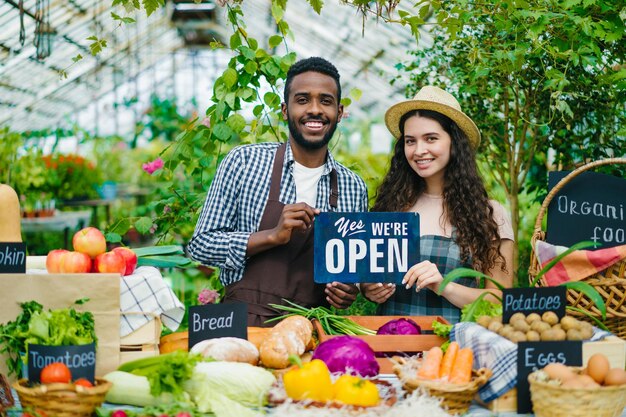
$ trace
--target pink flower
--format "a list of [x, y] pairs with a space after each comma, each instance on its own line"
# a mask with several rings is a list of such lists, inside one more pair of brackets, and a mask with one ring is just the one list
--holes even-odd
[[146, 172], [151, 175], [156, 171], [164, 167], [164, 162], [160, 157], [151, 162], [145, 163], [142, 165], [142, 169]]
[[214, 290], [204, 289], [199, 293], [198, 297], [198, 301], [199, 303], [204, 305], [217, 303], [217, 302], [219, 298], [219, 293]]

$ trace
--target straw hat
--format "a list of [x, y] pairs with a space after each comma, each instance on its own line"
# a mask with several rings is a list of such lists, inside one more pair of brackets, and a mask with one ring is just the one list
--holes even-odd
[[414, 110], [431, 110], [442, 114], [452, 119], [467, 136], [473, 149], [477, 149], [481, 139], [481, 135], [475, 123], [466, 114], [462, 112], [459, 104], [455, 97], [440, 88], [432, 86], [425, 86], [417, 92], [413, 99], [401, 102], [394, 105], [388, 109], [385, 115], [385, 122], [387, 127], [394, 137], [399, 138], [400, 134], [399, 123], [402, 116], [408, 112]]

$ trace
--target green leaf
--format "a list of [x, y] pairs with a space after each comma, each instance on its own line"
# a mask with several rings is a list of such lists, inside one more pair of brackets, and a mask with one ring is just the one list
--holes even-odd
[[283, 37], [279, 35], [274, 35], [269, 38], [269, 46], [270, 48], [274, 48], [281, 44], [283, 40]]
[[252, 75], [253, 74], [257, 71], [258, 67], [258, 64], [253, 60], [248, 60], [244, 66], [244, 71], [247, 73]]
[[572, 290], [577, 291], [582, 293], [590, 299], [596, 306], [600, 311], [602, 315], [602, 320], [606, 319], [606, 306], [602, 297], [597, 290], [587, 283], [582, 281], [569, 281], [571, 282], [566, 282], [561, 285], [566, 287], [568, 290]]
[[562, 259], [566, 256], [575, 251], [581, 249], [592, 247], [597, 247], [598, 243], [591, 241], [583, 241], [575, 244], [562, 253], [558, 255], [545, 265], [539, 272], [532, 282], [531, 281], [530, 287], [535, 287], [543, 275], [547, 272]]
[[228, 118], [227, 123], [235, 133], [239, 134], [245, 127], [246, 125], [246, 121], [242, 115], [238, 114], [233, 114]]
[[275, 2], [272, 2], [271, 11], [272, 15], [274, 19], [277, 23], [281, 21], [283, 18], [285, 10], [285, 8]]
[[138, 258], [137, 266], [152, 266], [162, 268], [173, 268], [171, 267], [184, 268], [198, 265], [188, 258], [183, 256], [177, 255], [171, 255], [169, 256], [145, 256]]
[[92, 37], [87, 38], [87, 40], [91, 40], [93, 41], [89, 46], [90, 51], [93, 56], [97, 55], [99, 53], [105, 48], [107, 47], [107, 40], [103, 38], [104, 39], [99, 39], [95, 36], [90, 36]]
[[75, 63], [83, 59], [83, 56], [81, 54], [77, 54], [76, 56], [72, 58], [73, 63]]
[[481, 306], [484, 296], [491, 295], [500, 300], [502, 299], [490, 291], [485, 291], [478, 296], [473, 302], [465, 306], [464, 307], [464, 321], [472, 322], [476, 322], [476, 313]]
[[238, 76], [237, 71], [232, 68], [227, 68], [222, 75], [222, 79], [223, 79], [225, 84], [228, 88], [232, 88], [237, 82]]
[[105, 238], [107, 242], [114, 243], [120, 243], [122, 240], [121, 235], [120, 235], [116, 233], [105, 233]]
[[233, 132], [231, 128], [225, 123], [220, 123], [215, 126], [213, 133], [220, 141], [224, 142], [229, 140]]
[[316, 13], [319, 15], [323, 6], [323, 1], [321, 0], [308, 0], [309, 3]]
[[361, 99], [362, 95], [362, 90], [361, 90], [357, 88], [352, 88], [350, 91], [350, 97], [356, 101], [358, 101]]
[[148, 256], [163, 255], [179, 255], [184, 253], [182, 247], [178, 245], [163, 245], [159, 246], [155, 246], [145, 247], [133, 249], [133, 250], [138, 257]]
[[143, 6], [146, 11], [147, 16], [149, 16], [156, 10], [160, 7], [164, 6], [164, 0], [142, 0], [142, 2]]
[[230, 48], [234, 50], [238, 48], [238, 47], [242, 45], [241, 36], [240, 38], [239, 32], [236, 32], [232, 34], [230, 38]]
[[352, 102], [351, 98], [345, 97], [340, 100], [340, 103], [345, 107], [349, 106]]
[[567, 310], [574, 311], [576, 312], [584, 315], [590, 319], [595, 322], [596, 326], [606, 331], [611, 331], [605, 324], [596, 317], [588, 312], [590, 311], [585, 310], [572, 306], [569, 305], [565, 307]]
[[153, 225], [153, 223], [151, 219], [147, 217], [141, 217], [136, 221], [134, 225], [137, 231], [142, 234], [147, 234], [150, 230]]
[[264, 103], [270, 107], [274, 108], [280, 105], [281, 101], [281, 98], [275, 93], [271, 92], [267, 92], [263, 97]]

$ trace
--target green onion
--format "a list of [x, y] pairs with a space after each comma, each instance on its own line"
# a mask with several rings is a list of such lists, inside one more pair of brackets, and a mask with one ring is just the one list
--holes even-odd
[[269, 304], [272, 308], [287, 312], [287, 314], [266, 321], [268, 322], [277, 321], [293, 315], [300, 315], [310, 319], [314, 319], [318, 320], [324, 331], [327, 335], [375, 335], [376, 331], [365, 327], [344, 316], [333, 314], [330, 309], [323, 307], [307, 308], [287, 300], [282, 299], [289, 305]]

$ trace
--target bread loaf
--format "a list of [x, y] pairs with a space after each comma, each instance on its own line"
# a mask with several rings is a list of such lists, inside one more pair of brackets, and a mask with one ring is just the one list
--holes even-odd
[[261, 344], [269, 335], [271, 328], [253, 327], [247, 327], [247, 336], [248, 340], [252, 343], [259, 349]]
[[268, 337], [262, 341], [259, 350], [262, 364], [268, 368], [283, 369], [289, 366], [289, 355], [295, 355], [299, 356], [304, 353], [312, 338], [313, 327], [310, 321], [302, 316], [290, 316], [280, 322], [270, 330]]
[[224, 337], [205, 340], [194, 345], [189, 352], [194, 353], [198, 353], [205, 357], [210, 357], [218, 361], [239, 362], [248, 363], [252, 365], [257, 365], [259, 360], [259, 351], [252, 343], [244, 339], [232, 337]]
[[21, 231], [21, 219], [19, 199], [15, 191], [9, 186], [5, 184], [0, 184], [0, 214], [0, 242], [22, 242]]

